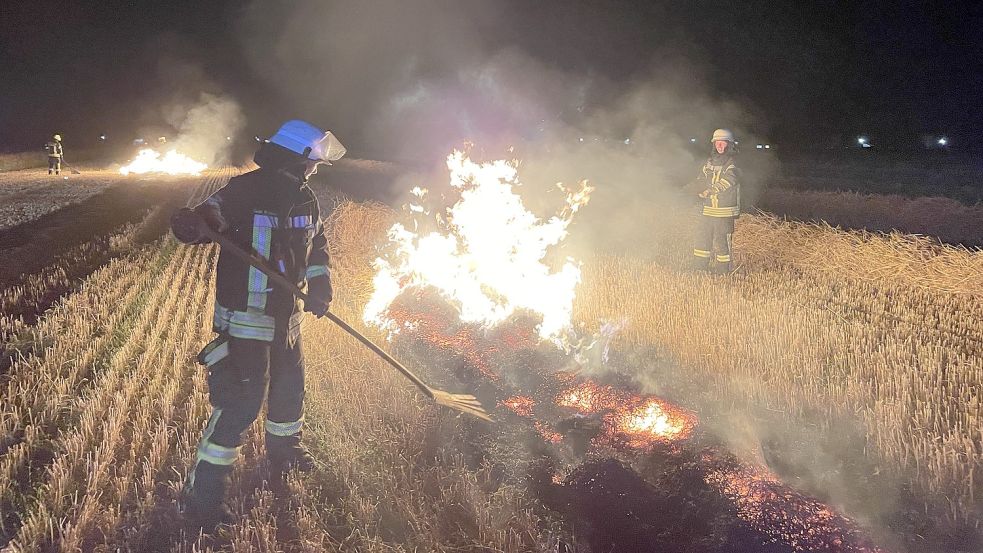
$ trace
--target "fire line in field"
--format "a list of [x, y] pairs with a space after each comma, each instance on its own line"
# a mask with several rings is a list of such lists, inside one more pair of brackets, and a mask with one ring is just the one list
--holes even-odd
[[[822, 502], [788, 486], [765, 467], [738, 461], [717, 446], [707, 446], [697, 431], [699, 422], [696, 414], [656, 396], [635, 393], [627, 388], [598, 383], [582, 377], [578, 371], [541, 371], [528, 367], [538, 380], [527, 389], [532, 395], [522, 395], [515, 389], [496, 402], [498, 406], [530, 424], [544, 442], [562, 447], [566, 444], [576, 450], [578, 441], [586, 445], [583, 455], [643, 455], [656, 449], [676, 452], [699, 449], [698, 461], [703, 468], [704, 483], [731, 501], [739, 518], [768, 539], [788, 545], [792, 551], [840, 551], [854, 553], [886, 553], [870, 541], [854, 521]], [[515, 336], [524, 334], [510, 329], [518, 325], [504, 325], [492, 335], [478, 331], [477, 326], [442, 320], [454, 315], [452, 311], [434, 312], [432, 303], [417, 297], [417, 310], [403, 305], [391, 314], [407, 329], [406, 335], [420, 340], [435, 351], [459, 354], [477, 372], [502, 386], [507, 386], [505, 380], [493, 372], [511, 352], [536, 347], [536, 339], [513, 342]], [[561, 472], [573, 468], [568, 466], [553, 474], [553, 485], [564, 486], [568, 483]]]
[[174, 150], [170, 150], [162, 156], [159, 152], [149, 148], [145, 148], [140, 150], [135, 158], [129, 163], [120, 168], [120, 173], [124, 175], [134, 174], [161, 173], [171, 175], [188, 175], [197, 176], [208, 166]]

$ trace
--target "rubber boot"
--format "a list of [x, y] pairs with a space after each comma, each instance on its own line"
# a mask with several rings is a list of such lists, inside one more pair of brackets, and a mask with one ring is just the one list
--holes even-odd
[[204, 461], [198, 461], [185, 487], [183, 500], [184, 506], [183, 512], [186, 523], [193, 528], [199, 528], [210, 534], [218, 526], [222, 524], [233, 524], [237, 519], [224, 501], [232, 466], [215, 465]]
[[706, 258], [698, 257], [694, 256], [691, 260], [690, 271], [695, 273], [700, 272], [710, 272], [710, 260]]
[[718, 262], [713, 263], [712, 272], [717, 275], [724, 275], [732, 273], [732, 262]]
[[294, 470], [305, 473], [313, 471], [317, 464], [315, 459], [300, 441], [300, 435], [288, 436], [277, 436], [266, 432], [266, 449], [272, 472], [282, 474]]

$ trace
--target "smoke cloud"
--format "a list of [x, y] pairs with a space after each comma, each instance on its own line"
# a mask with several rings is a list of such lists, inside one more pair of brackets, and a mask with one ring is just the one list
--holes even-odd
[[238, 103], [231, 97], [202, 92], [196, 102], [190, 106], [178, 105], [172, 106], [166, 116], [167, 122], [176, 130], [177, 136], [169, 146], [211, 166], [227, 161], [232, 138], [238, 135], [245, 126], [245, 117]]
[[[201, 60], [203, 46], [178, 35], [166, 33], [156, 39], [144, 55], [151, 77], [141, 85], [148, 89], [137, 109], [138, 137], [143, 138], [148, 146], [160, 150], [174, 149], [196, 160], [212, 166], [228, 162], [238, 162], [231, 155], [232, 148], [245, 140], [241, 135], [247, 124], [247, 117], [239, 99], [228, 92], [228, 88], [213, 77], [207, 66]], [[166, 137], [166, 143], [160, 143], [158, 137]]]
[[[578, 223], [570, 249], [588, 251], [604, 247], [656, 256], [638, 236], [678, 232], [672, 218], [652, 215], [679, 211], [678, 189], [693, 178], [709, 150], [709, 136], [716, 127], [730, 127], [746, 145], [769, 131], [758, 127], [753, 102], [711, 93], [714, 76], [703, 45], [667, 31], [655, 46], [649, 59], [629, 62], [639, 53], [622, 50], [619, 34], [651, 32], [614, 24], [595, 11], [573, 14], [570, 23], [606, 27], [605, 36], [575, 35], [549, 24], [549, 17], [566, 17], [567, 10], [543, 14], [542, 29], [516, 28], [531, 25], [503, 4], [426, 0], [422, 2], [253, 2], [238, 22], [247, 63], [281, 101], [265, 103], [258, 125], [268, 135], [283, 118], [306, 118], [333, 130], [349, 149], [350, 156], [405, 162], [416, 171], [374, 194], [381, 199], [399, 198], [416, 184], [433, 189], [443, 184], [443, 160], [452, 149], [471, 143], [473, 159], [519, 158], [529, 201], [544, 208], [556, 204], [554, 183], [589, 179], [599, 189]], [[540, 42], [569, 43], [570, 49], [602, 50], [621, 71], [614, 75], [562, 58]], [[750, 204], [755, 188], [771, 172], [771, 161], [757, 153], [743, 192]]]

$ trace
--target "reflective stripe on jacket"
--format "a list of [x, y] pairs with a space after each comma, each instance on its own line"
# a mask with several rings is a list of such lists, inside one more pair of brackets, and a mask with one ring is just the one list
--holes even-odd
[[702, 215], [713, 217], [737, 217], [740, 213], [740, 190], [739, 173], [732, 157], [725, 157], [719, 164], [715, 164], [713, 158], [709, 159], [702, 169], [702, 175], [708, 185], [707, 191], [708, 195], [704, 200]]
[[[327, 242], [316, 197], [306, 185], [284, 173], [260, 169], [231, 179], [227, 185], [212, 195], [198, 208], [217, 209], [229, 225], [228, 235], [238, 246], [255, 251], [299, 287], [303, 287], [308, 277], [329, 276]], [[214, 331], [241, 338], [272, 342], [276, 324], [286, 325], [290, 333], [299, 332], [301, 313], [298, 302], [290, 292], [272, 286], [265, 274], [229, 253], [221, 251], [216, 271], [216, 303], [213, 325]]]

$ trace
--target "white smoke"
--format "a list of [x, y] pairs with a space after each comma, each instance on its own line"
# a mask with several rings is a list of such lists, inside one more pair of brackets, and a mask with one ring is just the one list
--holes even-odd
[[165, 120], [177, 131], [177, 137], [169, 142], [166, 149], [174, 149], [197, 160], [212, 166], [228, 161], [229, 150], [235, 138], [245, 126], [245, 117], [238, 103], [229, 96], [202, 92], [195, 103], [188, 105], [184, 103], [176, 103], [165, 112]]

